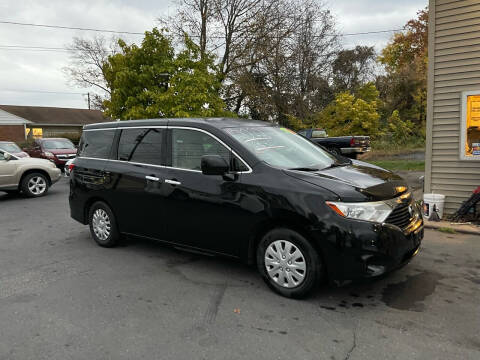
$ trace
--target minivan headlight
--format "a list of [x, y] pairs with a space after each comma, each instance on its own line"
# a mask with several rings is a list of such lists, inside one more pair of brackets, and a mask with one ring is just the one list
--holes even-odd
[[378, 222], [380, 223], [384, 222], [393, 210], [393, 206], [386, 202], [380, 201], [378, 202], [363, 202], [355, 203], [333, 202], [326, 202], [328, 206], [338, 214], [344, 217], [368, 221]]

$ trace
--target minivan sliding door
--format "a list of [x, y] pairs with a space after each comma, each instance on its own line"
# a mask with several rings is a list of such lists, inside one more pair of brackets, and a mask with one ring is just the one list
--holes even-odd
[[111, 178], [111, 190], [109, 198], [118, 221], [119, 230], [125, 233], [162, 240], [165, 236], [165, 223], [164, 219], [165, 207], [165, 186], [164, 182], [167, 169], [163, 167], [166, 130], [160, 127], [150, 128], [123, 128], [120, 134], [117, 153], [114, 160], [110, 161], [106, 170]]

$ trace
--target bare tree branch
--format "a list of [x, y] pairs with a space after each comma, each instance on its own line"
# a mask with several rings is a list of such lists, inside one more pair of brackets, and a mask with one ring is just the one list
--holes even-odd
[[70, 51], [70, 64], [62, 69], [71, 84], [83, 88], [88, 88], [92, 87], [98, 89], [99, 93], [92, 93], [91, 97], [95, 106], [100, 106], [104, 98], [109, 98], [111, 91], [106, 81], [103, 67], [109, 56], [119, 52], [118, 42], [118, 38], [112, 38], [108, 40], [103, 36], [97, 36], [91, 39], [87, 39], [75, 37], [72, 43], [67, 47]]

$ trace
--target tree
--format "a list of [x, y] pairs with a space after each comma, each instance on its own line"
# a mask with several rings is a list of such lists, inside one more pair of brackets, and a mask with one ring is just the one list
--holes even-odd
[[219, 60], [219, 70], [222, 75], [222, 82], [234, 66], [236, 57], [244, 50], [250, 40], [251, 35], [254, 31], [251, 20], [261, 13], [267, 13], [272, 6], [282, 0], [177, 0], [178, 5], [176, 14], [171, 17], [158, 19], [161, 24], [171, 29], [177, 40], [183, 41], [184, 33], [188, 34], [199, 46], [202, 58], [208, 53], [213, 53], [217, 55]]
[[104, 66], [109, 56], [116, 54], [119, 50], [117, 38], [112, 38], [108, 40], [103, 36], [98, 36], [89, 39], [74, 37], [72, 44], [68, 46], [70, 53], [70, 64], [62, 69], [65, 74], [73, 85], [83, 88], [94, 88], [90, 96], [92, 100], [92, 107], [98, 109], [102, 109], [104, 100], [110, 97], [111, 90], [105, 78]]
[[379, 77], [377, 81], [385, 106], [384, 113], [388, 114], [398, 109], [401, 118], [412, 121], [423, 129], [426, 121], [426, 106], [428, 47], [428, 8], [417, 12], [417, 18], [407, 22], [402, 33], [396, 33], [391, 41], [382, 51], [379, 61], [386, 67], [386, 76]]
[[392, 114], [388, 119], [388, 131], [392, 132], [392, 137], [395, 142], [399, 143], [403, 143], [411, 136], [413, 131], [414, 125], [411, 121], [407, 120], [403, 121], [400, 117], [398, 110], [394, 110]]
[[421, 71], [418, 75], [423, 76], [426, 72], [426, 66], [427, 64], [425, 60], [427, 56], [428, 46], [428, 7], [417, 12], [417, 18], [409, 20], [404, 27], [404, 32], [395, 33], [391, 42], [382, 50], [382, 54], [379, 58], [380, 62], [387, 66], [387, 71], [391, 72], [395, 72], [406, 66], [416, 65]]
[[284, 28], [276, 28], [269, 30], [270, 17], [267, 13], [259, 15], [255, 21], [257, 29], [266, 29], [254, 50], [257, 60], [248, 66], [242, 68], [234, 73], [231, 93], [236, 93], [242, 100], [242, 109], [249, 115], [259, 119], [279, 122], [284, 125], [288, 124], [287, 114], [304, 120], [310, 118], [332, 99], [328, 82], [329, 67], [337, 49], [338, 39], [335, 33], [335, 25], [331, 13], [313, 0], [303, 0], [296, 2], [289, 7], [278, 9], [282, 13], [272, 17], [276, 19], [284, 17], [286, 24], [293, 24]]
[[324, 127], [332, 136], [349, 135], [369, 135], [373, 137], [380, 135], [381, 132], [379, 120], [380, 116], [377, 111], [379, 102], [378, 93], [373, 83], [368, 83], [361, 88], [356, 96], [347, 91], [337, 94], [334, 101], [317, 114], [316, 119], [317, 126]]
[[[179, 0], [180, 5], [176, 16], [160, 20], [164, 24], [171, 24], [177, 39], [186, 31], [204, 52], [217, 55], [217, 64], [222, 84], [222, 95], [229, 109], [239, 114], [284, 123], [288, 114], [305, 118], [329, 102], [333, 97], [329, 88], [327, 70], [333, 60], [338, 42], [332, 15], [316, 0]], [[205, 45], [201, 39], [206, 39]]]
[[123, 119], [156, 118], [160, 117], [219, 116], [226, 114], [225, 105], [218, 94], [220, 86], [220, 82], [211, 56], [206, 55], [202, 58], [200, 48], [186, 36], [184, 40], [184, 49], [176, 55], [171, 40], [163, 32], [153, 28], [152, 32], [146, 32], [141, 46], [129, 45], [119, 40], [120, 53], [109, 57], [103, 68], [108, 85], [111, 90], [111, 99], [104, 102], [107, 115], [116, 118]]
[[332, 66], [333, 80], [333, 85], [336, 92], [341, 92], [348, 91], [352, 92], [367, 82], [374, 80], [376, 54], [374, 48], [375, 47], [363, 46], [357, 46], [353, 49], [345, 49], [340, 51], [333, 62]]

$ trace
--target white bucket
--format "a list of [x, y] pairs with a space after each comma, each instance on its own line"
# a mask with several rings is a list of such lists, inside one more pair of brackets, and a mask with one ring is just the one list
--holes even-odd
[[442, 219], [443, 215], [444, 205], [445, 199], [445, 195], [439, 194], [424, 194], [424, 199], [423, 212], [424, 218], [428, 220], [430, 217], [433, 211], [437, 212], [440, 219]]

